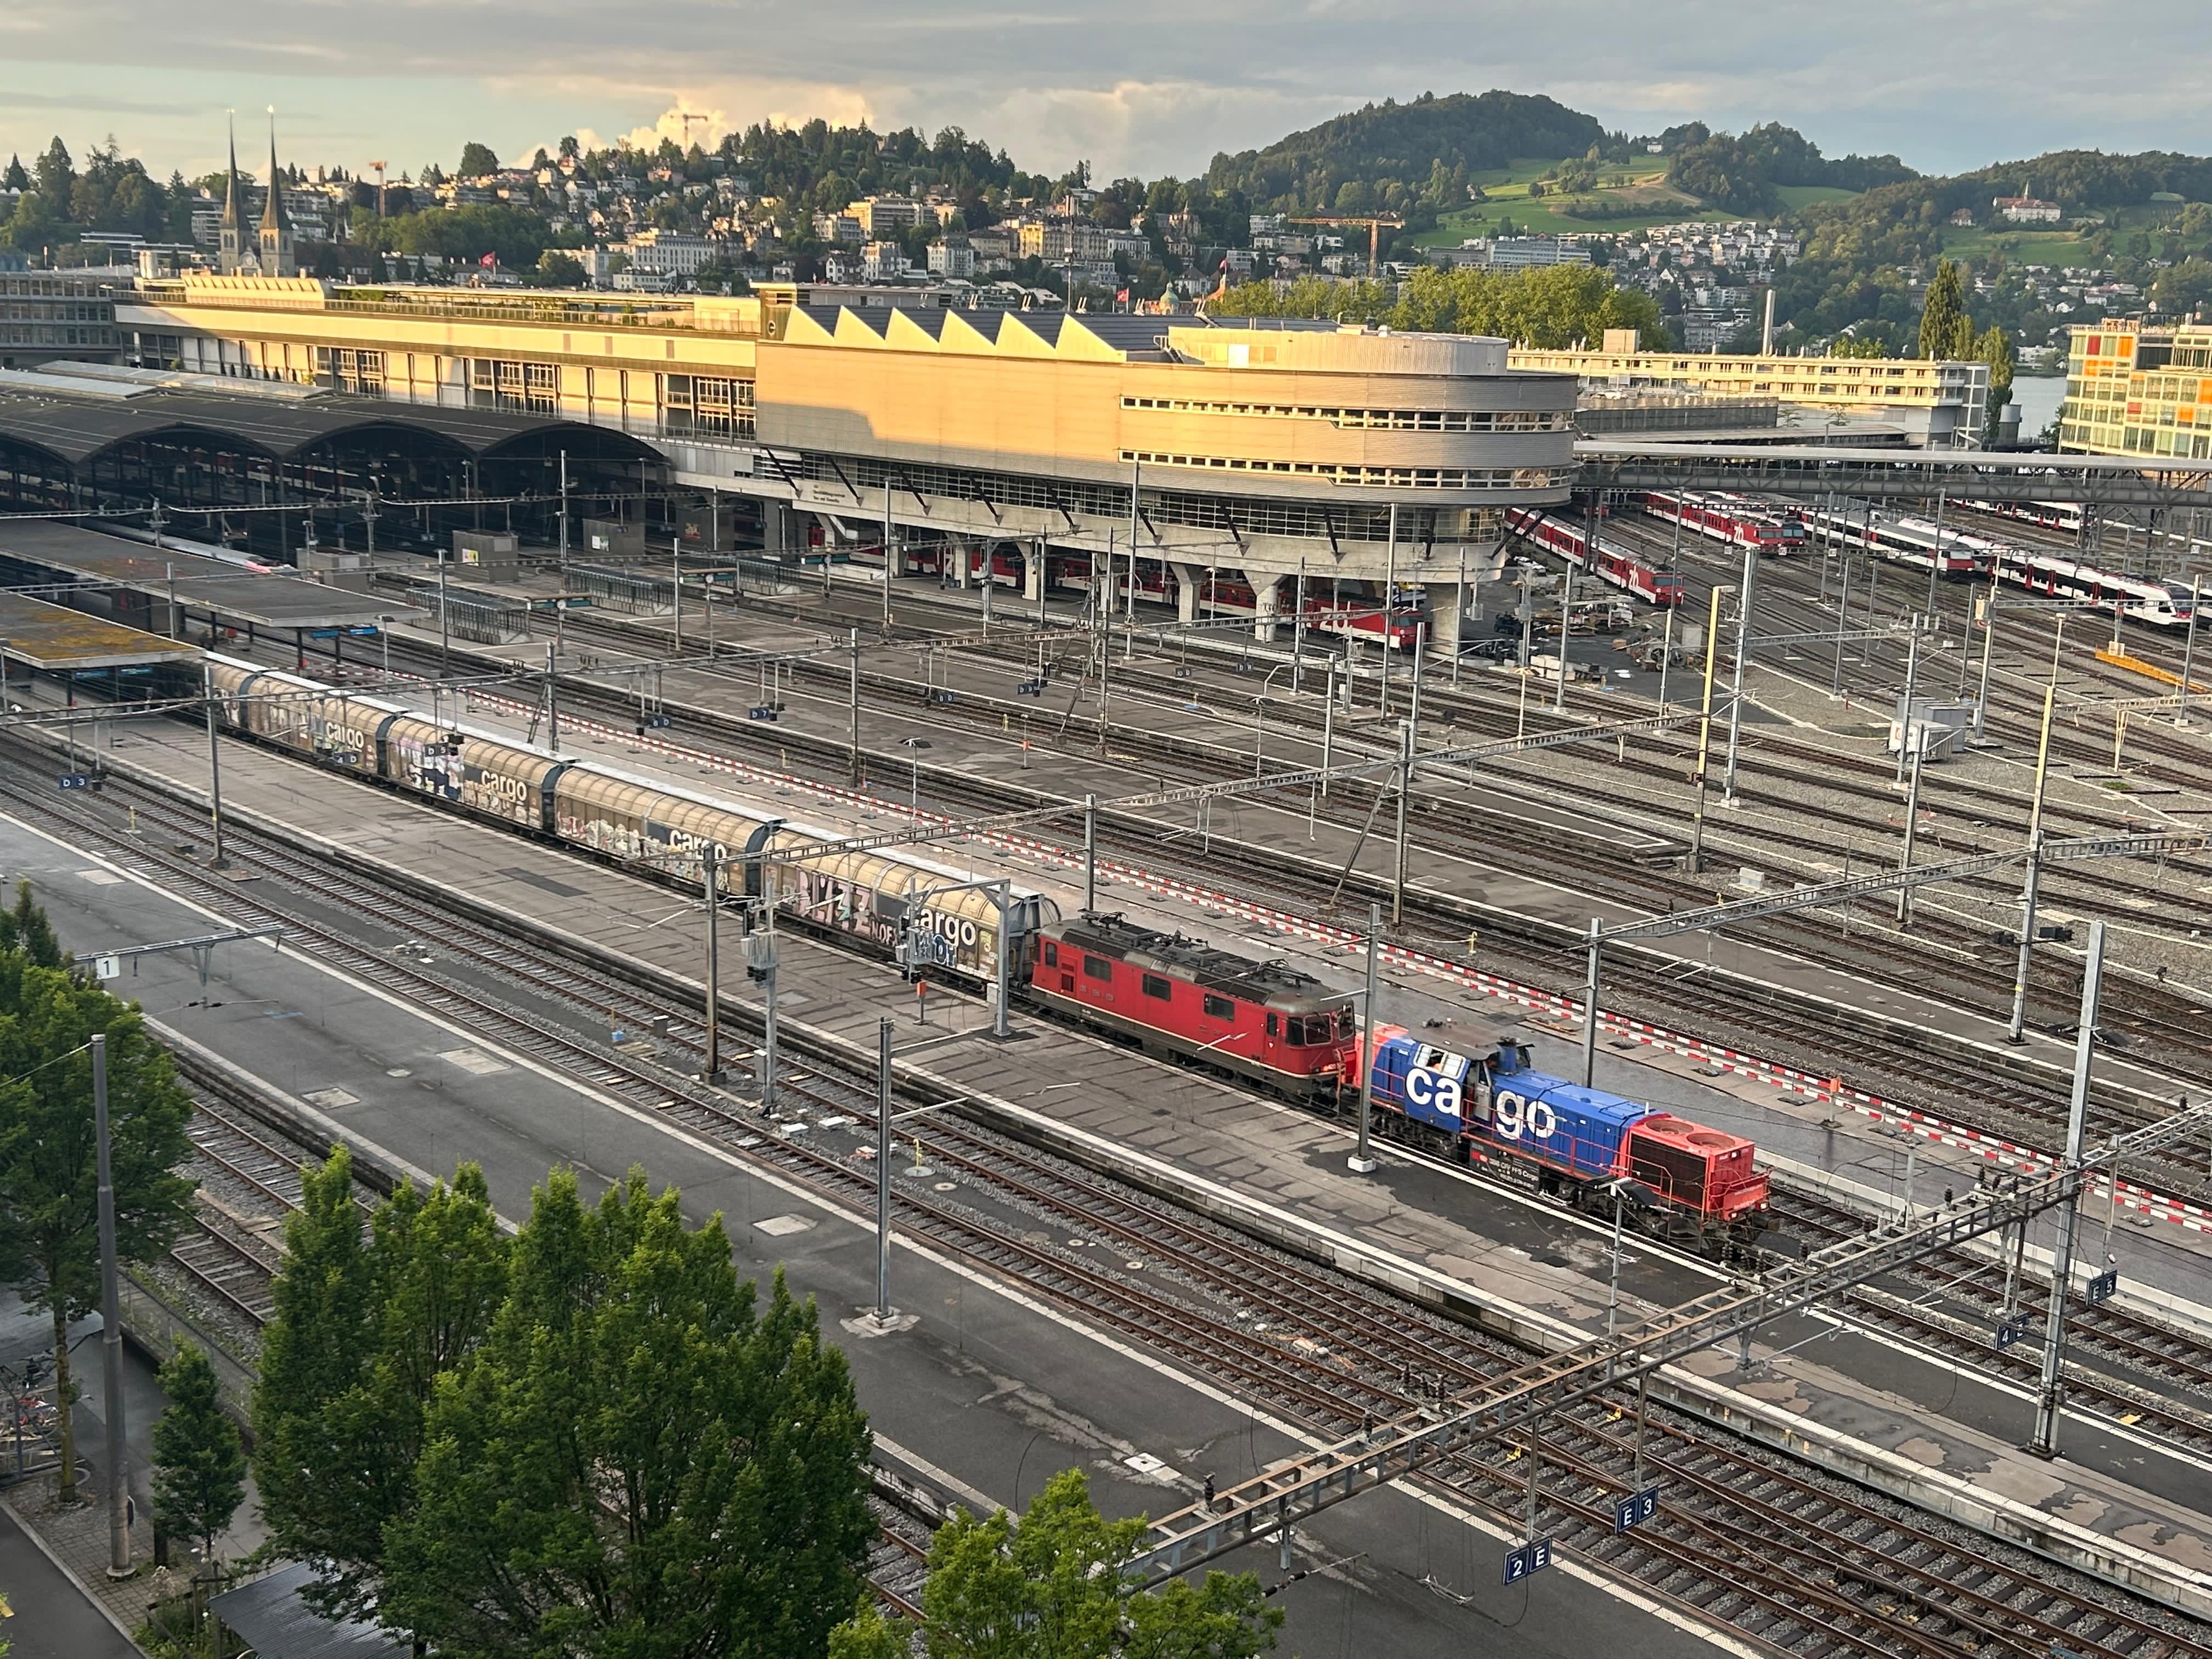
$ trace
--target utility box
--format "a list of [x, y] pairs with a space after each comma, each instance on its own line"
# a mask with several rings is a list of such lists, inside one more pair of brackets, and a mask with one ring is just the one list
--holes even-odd
[[642, 524], [628, 524], [617, 520], [586, 517], [581, 520], [582, 553], [587, 560], [600, 562], [642, 562], [646, 556], [645, 535]]
[[1972, 725], [1974, 705], [1970, 702], [1941, 702], [1915, 698], [1908, 708], [1900, 697], [1897, 712], [1890, 720], [1886, 747], [1890, 754], [1909, 753], [1917, 747], [1924, 763], [1949, 759], [1966, 748]]
[[486, 580], [506, 581], [517, 580], [520, 572], [519, 538], [512, 532], [477, 530], [458, 530], [452, 532], [453, 558], [454, 563]]

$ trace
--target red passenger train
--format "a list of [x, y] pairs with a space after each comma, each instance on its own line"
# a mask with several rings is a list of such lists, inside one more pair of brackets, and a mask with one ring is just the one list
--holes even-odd
[[1527, 509], [1509, 509], [1505, 516], [1509, 526], [1543, 548], [1593, 572], [1598, 579], [1656, 606], [1666, 608], [1680, 604], [1685, 592], [1684, 578], [1677, 573], [1661, 569], [1620, 544], [1598, 539], [1595, 560], [1586, 557], [1584, 532], [1572, 526], [1543, 514]]

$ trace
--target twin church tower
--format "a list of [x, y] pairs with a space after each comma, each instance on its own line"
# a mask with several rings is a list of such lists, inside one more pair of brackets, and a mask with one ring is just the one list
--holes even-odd
[[258, 230], [258, 240], [249, 240], [246, 225], [244, 193], [237, 167], [234, 124], [230, 140], [227, 194], [219, 235], [218, 270], [224, 274], [256, 274], [270, 276], [297, 276], [298, 268], [293, 229], [283, 209], [281, 178], [277, 165], [272, 116], [270, 129], [270, 162], [265, 200]]

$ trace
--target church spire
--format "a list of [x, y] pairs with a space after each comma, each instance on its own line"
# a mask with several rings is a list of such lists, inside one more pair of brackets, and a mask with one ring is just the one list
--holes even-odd
[[228, 275], [240, 270], [246, 245], [245, 240], [243, 194], [236, 162], [234, 112], [230, 120], [229, 154], [225, 203], [220, 226], [218, 269]]
[[270, 165], [269, 186], [259, 229], [264, 240], [275, 232], [289, 234], [290, 228], [282, 205], [281, 176], [277, 163], [272, 107], [270, 112]]
[[299, 273], [293, 232], [283, 210], [282, 197], [283, 180], [276, 156], [274, 125], [274, 106], [270, 107], [270, 170], [264, 207], [258, 230], [258, 270], [262, 276], [290, 277]]

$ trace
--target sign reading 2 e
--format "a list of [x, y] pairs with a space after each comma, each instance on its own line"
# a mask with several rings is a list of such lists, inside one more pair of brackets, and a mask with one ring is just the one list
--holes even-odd
[[1494, 1125], [1497, 1134], [1506, 1139], [1520, 1139], [1525, 1133], [1528, 1138], [1539, 1140], [1548, 1139], [1558, 1129], [1556, 1113], [1548, 1103], [1540, 1100], [1531, 1101], [1511, 1090], [1498, 1090], [1493, 1102]]

